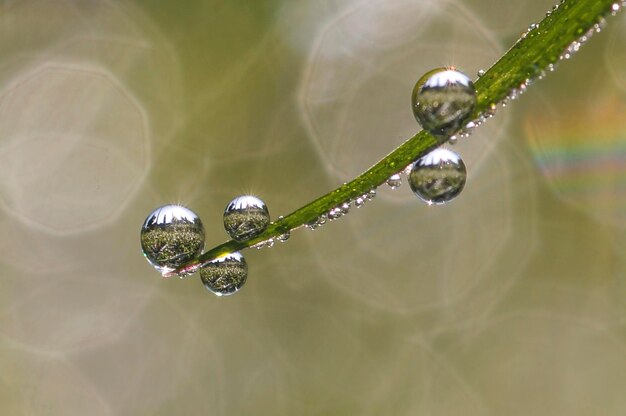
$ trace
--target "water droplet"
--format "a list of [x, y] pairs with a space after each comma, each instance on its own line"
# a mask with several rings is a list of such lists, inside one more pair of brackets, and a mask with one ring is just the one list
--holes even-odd
[[371, 189], [365, 196], [368, 201], [372, 201], [376, 196], [376, 189]]
[[490, 118], [494, 116], [496, 114], [497, 110], [497, 105], [494, 103], [493, 103], [489, 105], [489, 106], [484, 112], [484, 114], [486, 118]]
[[277, 240], [280, 242], [286, 242], [290, 237], [290, 231], [286, 231], [285, 233], [281, 234], [277, 237]]
[[619, 11], [621, 7], [619, 3], [613, 3], [611, 7], [611, 12], [612, 16], [615, 16]]
[[479, 78], [485, 75], [486, 71], [482, 69], [479, 69], [477, 73], [477, 75]]
[[409, 184], [414, 193], [421, 199], [430, 205], [435, 204], [443, 204], [453, 199], [461, 193], [466, 181], [466, 167], [460, 156], [456, 153], [450, 150], [443, 148], [438, 148], [419, 159], [413, 163], [411, 172], [408, 178]]
[[232, 200], [225, 209], [223, 219], [225, 228], [230, 237], [237, 241], [245, 241], [261, 234], [267, 227], [270, 221], [269, 212], [264, 202], [260, 199], [254, 196], [248, 195], [243, 195]]
[[250, 247], [258, 250], [262, 249], [266, 247], [266, 241], [263, 241], [259, 242], [250, 246]]
[[275, 242], [276, 241], [272, 238], [269, 239], [261, 242], [260, 242], [252, 246], [254, 248], [259, 249], [266, 248], [270, 248], [274, 246]]
[[343, 203], [340, 208], [342, 214], [345, 215], [349, 212], [350, 206], [351, 201], [346, 201], [348, 202]]
[[205, 234], [203, 225], [196, 213], [181, 205], [164, 205], [151, 212], [143, 224], [140, 235], [142, 251], [146, 259], [160, 272], [166, 274], [170, 272], [199, 255], [204, 247]]
[[337, 208], [337, 207], [330, 210], [327, 215], [328, 219], [332, 221], [338, 219], [343, 215], [341, 211], [341, 208]]
[[396, 189], [401, 186], [402, 182], [400, 174], [395, 174], [390, 176], [386, 182], [389, 187], [393, 190]]
[[203, 284], [208, 290], [218, 296], [226, 296], [234, 293], [241, 289], [247, 279], [248, 267], [244, 257], [238, 252], [234, 252], [220, 257], [202, 266], [200, 270], [200, 277]]
[[327, 221], [329, 218], [327, 214], [323, 214], [318, 217], [305, 225], [305, 227], [314, 230], [319, 227], [323, 226]]
[[414, 116], [424, 129], [435, 135], [449, 136], [457, 131], [472, 112], [476, 104], [476, 90], [471, 80], [464, 74], [451, 68], [438, 68], [427, 73], [419, 79], [414, 88], [412, 96], [412, 105]]
[[365, 202], [365, 198], [362, 196], [358, 197], [357, 197], [354, 202], [356, 207], [359, 208], [363, 206]]

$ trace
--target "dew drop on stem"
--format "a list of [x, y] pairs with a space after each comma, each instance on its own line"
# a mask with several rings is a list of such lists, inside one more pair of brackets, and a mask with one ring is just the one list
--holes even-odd
[[226, 296], [231, 295], [240, 290], [247, 280], [248, 268], [247, 264], [243, 256], [238, 252], [233, 252], [217, 258], [206, 264], [200, 268], [200, 277], [202, 282], [206, 289], [218, 296]]
[[386, 184], [393, 190], [394, 190], [400, 187], [402, 183], [402, 180], [400, 174], [393, 174], [387, 179]]
[[230, 237], [237, 241], [245, 241], [257, 236], [266, 229], [270, 222], [270, 217], [268, 209], [265, 203], [260, 199], [251, 195], [244, 195], [235, 198], [228, 204], [224, 212], [223, 219], [225, 228]]
[[407, 178], [413, 193], [429, 205], [446, 203], [458, 196], [463, 189], [465, 184], [467, 175], [465, 165], [460, 156], [456, 153], [448, 149], [442, 148], [438, 148], [415, 161], [412, 166], [412, 170]]
[[141, 229], [140, 237], [143, 254], [150, 264], [163, 274], [168, 274], [199, 255], [204, 248], [205, 240], [205, 233], [203, 225], [198, 215], [186, 207], [179, 205], [165, 205], [156, 209], [148, 215]]
[[448, 137], [459, 130], [476, 106], [477, 97], [474, 85], [467, 75], [452, 68], [437, 68], [425, 74], [417, 81], [412, 94], [412, 107], [415, 118], [425, 130], [435, 135]]

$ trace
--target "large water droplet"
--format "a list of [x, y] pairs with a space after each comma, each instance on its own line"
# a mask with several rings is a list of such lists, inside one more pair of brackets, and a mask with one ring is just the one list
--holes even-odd
[[466, 167], [460, 156], [456, 153], [450, 150], [442, 148], [438, 148], [414, 162], [412, 169], [408, 177], [408, 181], [411, 188], [416, 195], [430, 205], [435, 204], [443, 204], [453, 199], [461, 193], [466, 181]]
[[458, 131], [475, 108], [477, 97], [474, 85], [468, 76], [451, 68], [438, 68], [427, 73], [419, 79], [414, 88], [412, 95], [412, 107], [414, 115], [417, 120], [424, 129], [435, 135], [449, 136]]
[[204, 248], [205, 236], [204, 228], [197, 214], [182, 205], [164, 205], [154, 210], [146, 219], [141, 229], [141, 246], [145, 257], [159, 272], [164, 273], [171, 272], [199, 255]]
[[244, 257], [238, 252], [234, 252], [218, 258], [202, 266], [200, 270], [200, 277], [202, 282], [207, 289], [218, 296], [226, 296], [234, 293], [241, 289], [247, 279], [248, 267]]
[[238, 241], [245, 241], [257, 236], [263, 232], [269, 224], [270, 220], [269, 212], [264, 202], [260, 199], [254, 196], [248, 195], [243, 195], [232, 200], [225, 209], [223, 219], [225, 228], [230, 237]]

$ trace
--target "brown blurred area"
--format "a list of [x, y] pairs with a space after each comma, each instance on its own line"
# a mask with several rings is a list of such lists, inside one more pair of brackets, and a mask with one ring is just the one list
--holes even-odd
[[543, 415], [624, 415], [626, 402], [626, 14], [618, 15], [576, 55], [454, 147], [469, 168], [465, 191], [449, 205], [428, 207], [416, 198], [405, 183], [397, 190], [380, 187], [375, 201], [320, 229], [294, 231], [288, 243], [244, 252], [250, 271], [246, 286], [234, 296], [219, 299], [204, 289], [198, 278], [163, 279], [142, 259], [138, 232], [147, 214], [160, 204], [181, 203], [199, 213], [205, 226], [208, 249], [226, 240], [221, 211], [238, 194], [253, 193], [264, 199], [273, 217], [286, 214], [364, 171], [419, 129], [410, 111], [410, 89], [423, 72], [450, 64], [471, 75], [492, 65], [531, 23], [539, 21], [552, 6], [549, 1], [451, 0], [141, 1], [7, 0], [0, 2], [0, 384], [0, 414], [7, 415]]

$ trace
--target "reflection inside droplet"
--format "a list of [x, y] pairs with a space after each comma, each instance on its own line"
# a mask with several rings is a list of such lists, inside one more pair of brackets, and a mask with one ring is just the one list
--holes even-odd
[[201, 281], [208, 290], [218, 296], [225, 296], [230, 295], [240, 290], [247, 280], [248, 266], [242, 254], [237, 251], [218, 258], [202, 266], [200, 270]]
[[412, 169], [408, 177], [410, 187], [416, 195], [430, 205], [435, 204], [443, 204], [453, 199], [459, 195], [465, 185], [466, 179], [466, 167], [460, 156], [456, 153], [450, 150], [443, 148], [438, 148], [419, 159], [412, 165]]

